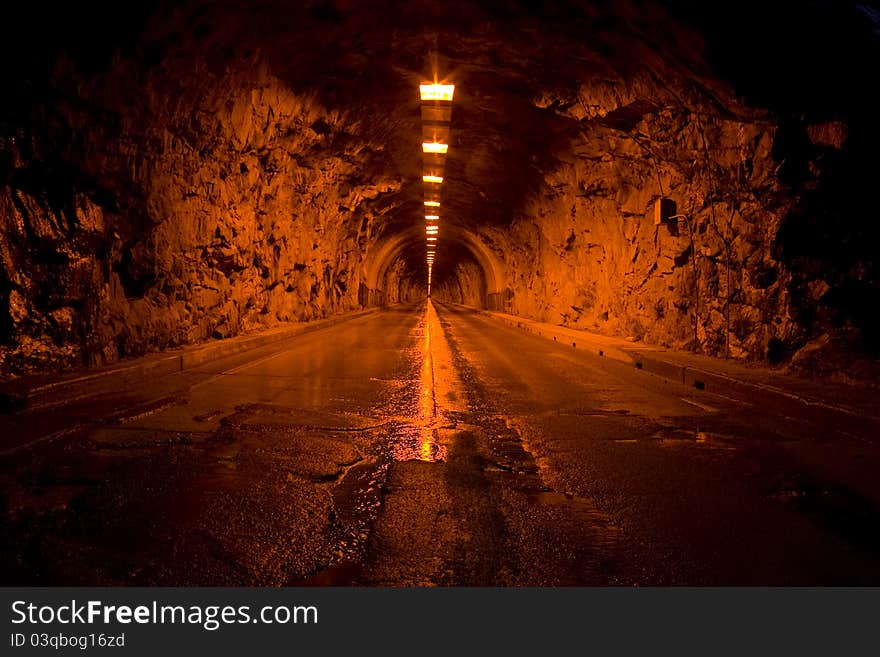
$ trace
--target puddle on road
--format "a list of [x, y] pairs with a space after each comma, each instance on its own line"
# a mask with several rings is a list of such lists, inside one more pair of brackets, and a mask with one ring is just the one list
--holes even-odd
[[[649, 440], [663, 446], [697, 445], [715, 450], [728, 451], [735, 451], [737, 447], [732, 436], [708, 431], [676, 428], [664, 428], [652, 435]], [[634, 441], [618, 440], [614, 442], [636, 442]]]
[[723, 451], [734, 451], [738, 449], [733, 436], [708, 431], [668, 427], [660, 430], [645, 438], [620, 438], [612, 439], [613, 443], [622, 445], [639, 444], [654, 444], [664, 447], [695, 446]]
[[157, 414], [176, 406], [186, 405], [190, 402], [187, 397], [166, 397], [127, 407], [110, 415], [106, 418], [99, 421], [103, 424], [129, 424]]

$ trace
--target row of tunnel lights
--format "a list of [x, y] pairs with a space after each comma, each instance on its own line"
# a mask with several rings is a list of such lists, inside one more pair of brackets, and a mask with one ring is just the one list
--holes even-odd
[[435, 83], [420, 84], [420, 93], [422, 117], [424, 171], [423, 176], [427, 250], [426, 254], [427, 274], [427, 295], [431, 294], [432, 277], [439, 231], [440, 186], [444, 182], [443, 171], [449, 147], [448, 142], [454, 85]]

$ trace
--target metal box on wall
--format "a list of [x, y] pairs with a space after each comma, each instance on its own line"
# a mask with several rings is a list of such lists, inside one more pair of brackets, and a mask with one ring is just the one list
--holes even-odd
[[654, 203], [654, 225], [658, 225], [669, 222], [670, 218], [676, 214], [676, 203], [671, 199], [664, 197], [658, 197]]

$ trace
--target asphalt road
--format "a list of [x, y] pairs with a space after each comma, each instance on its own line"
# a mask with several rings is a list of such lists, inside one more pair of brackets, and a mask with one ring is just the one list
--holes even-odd
[[392, 308], [180, 373], [142, 380], [91, 382], [75, 394], [43, 395], [24, 412], [0, 416], [0, 570], [4, 584], [83, 585], [425, 585], [880, 584], [880, 485], [875, 481], [880, 459], [876, 435], [820, 419], [781, 416], [773, 407], [688, 388], [604, 358], [513, 329], [473, 311], [437, 304]]

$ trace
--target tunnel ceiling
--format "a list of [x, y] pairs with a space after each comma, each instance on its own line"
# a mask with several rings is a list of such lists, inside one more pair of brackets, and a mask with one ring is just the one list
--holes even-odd
[[[676, 15], [699, 20], [699, 3], [669, 3], [668, 7], [650, 3], [560, 1], [552, 2], [310, 2], [229, 0], [220, 2], [142, 3], [131, 19], [115, 14], [78, 16], [79, 8], [62, 17], [46, 39], [59, 38], [39, 55], [47, 56], [53, 45], [78, 52], [82, 68], [108, 66], [107, 56], [118, 45], [123, 56], [158, 66], [186, 65], [188, 51], [204, 52], [215, 76], [237, 60], [264, 57], [273, 73], [298, 92], [315, 94], [322, 104], [345, 113], [385, 146], [361, 176], [397, 176], [402, 186], [391, 198], [382, 198], [383, 231], [393, 232], [418, 220], [422, 208], [417, 84], [437, 72], [457, 84], [443, 218], [467, 226], [507, 223], [522, 207], [524, 198], [539, 191], [547, 172], [565, 163], [571, 140], [587, 120], [600, 120], [621, 128], [634, 125], [646, 114], [698, 93], [710, 98], [727, 90], [706, 64], [702, 36]], [[599, 80], [614, 86], [649, 80], [658, 83], [653, 104], [625, 102], [611, 116], [601, 117], [584, 103], [581, 87]], [[35, 18], [22, 9], [25, 30]], [[86, 43], [78, 37], [80, 24], [88, 28]], [[721, 11], [734, 19], [748, 11]], [[77, 29], [68, 31], [63, 21], [68, 18]]]
[[[370, 303], [370, 277], [398, 266], [421, 282], [423, 217], [418, 83], [435, 76], [456, 83], [437, 268], [442, 277], [477, 276], [493, 294], [507, 288], [513, 311], [543, 319], [716, 353], [747, 357], [763, 358], [772, 350], [790, 356], [831, 328], [854, 326], [862, 336], [880, 334], [880, 324], [853, 300], [865, 289], [876, 295], [876, 274], [866, 248], [877, 232], [862, 216], [868, 202], [846, 193], [845, 184], [870, 186], [870, 171], [858, 165], [872, 154], [877, 135], [858, 131], [873, 123], [869, 84], [844, 84], [841, 75], [876, 59], [877, 13], [857, 2], [824, 3], [692, 2], [558, 1], [408, 2], [191, 0], [183, 3], [139, 2], [116, 8], [27, 4], [9, 10], [0, 69], [8, 84], [0, 119], [2, 147], [5, 276], [0, 282], [0, 336], [14, 369], [67, 349], [63, 362], [100, 362], [173, 344], [234, 334], [275, 320], [308, 319]], [[649, 220], [652, 202], [669, 195], [688, 216], [701, 242], [687, 243], [687, 231], [657, 232]], [[829, 166], [842, 172], [819, 184]], [[826, 249], [846, 236], [848, 247]]]
[[[522, 207], [524, 198], [540, 189], [546, 172], [559, 166], [589, 109], [579, 99], [580, 86], [595, 79], [618, 82], [651, 75], [687, 95], [712, 84], [701, 58], [699, 36], [680, 25], [672, 28], [662, 9], [630, 6], [625, 3], [556, 3], [382, 2], [293, 3], [292, 2], [220, 2], [173, 12], [181, 18], [160, 17], [147, 34], [147, 48], [172, 48], [177, 39], [225, 57], [264, 56], [272, 72], [296, 91], [316, 94], [322, 105], [342, 111], [384, 146], [373, 162], [375, 168], [361, 173], [395, 176], [401, 183], [399, 191], [381, 201], [386, 216], [381, 230], [393, 233], [420, 220], [422, 209], [420, 134], [417, 83], [438, 74], [456, 84], [451, 146], [444, 188], [444, 220], [470, 226], [507, 223]], [[636, 122], [650, 107], [624, 108], [614, 120]], [[657, 105], [674, 102], [672, 93], [656, 97]]]

